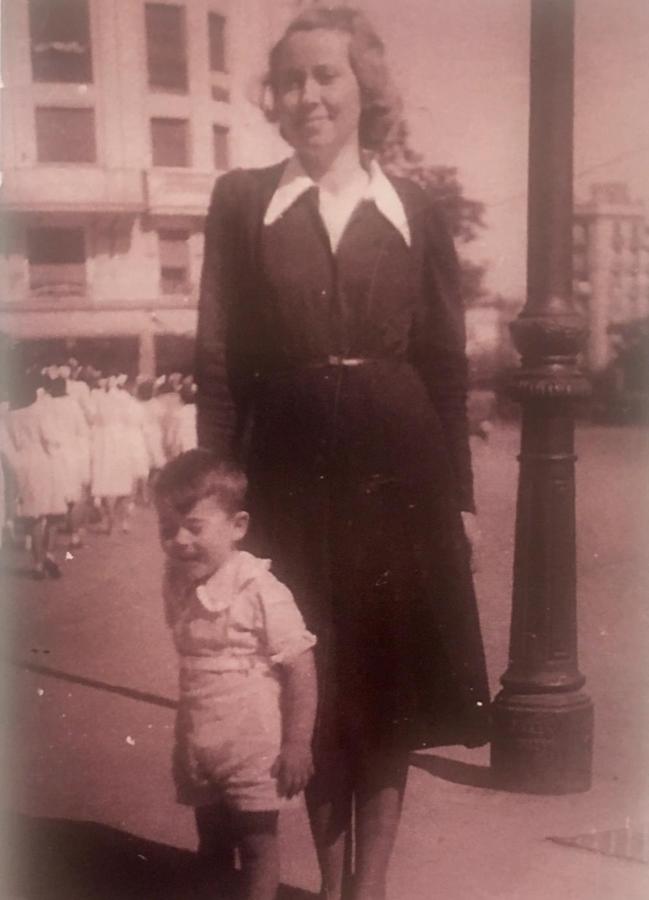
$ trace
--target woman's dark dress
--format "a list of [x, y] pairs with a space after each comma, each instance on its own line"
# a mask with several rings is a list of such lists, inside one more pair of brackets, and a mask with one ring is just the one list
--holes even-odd
[[[422, 191], [408, 181], [394, 181], [409, 219], [411, 247], [371, 201], [358, 205], [334, 255], [318, 213], [315, 190], [303, 194], [275, 223], [263, 226], [263, 215], [281, 176], [282, 167], [231, 172], [218, 181], [208, 216], [198, 332], [199, 440], [201, 445], [243, 457], [249, 476], [254, 551], [272, 557], [276, 574], [292, 588], [309, 628], [317, 634], [320, 678], [319, 741], [360, 741], [374, 747], [414, 747], [456, 743], [479, 744], [486, 740], [488, 689], [467, 547], [459, 511], [473, 509], [472, 482], [465, 408], [466, 392], [463, 315], [457, 282], [457, 262], [451, 241]], [[364, 360], [355, 366], [327, 365], [330, 355]]]

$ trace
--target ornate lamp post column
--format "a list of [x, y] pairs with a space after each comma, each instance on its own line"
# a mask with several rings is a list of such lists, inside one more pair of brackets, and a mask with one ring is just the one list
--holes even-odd
[[572, 303], [572, 164], [574, 0], [532, 0], [528, 234], [528, 299], [511, 331], [523, 361], [511, 389], [523, 405], [509, 664], [493, 706], [494, 723], [491, 762], [495, 785], [508, 790], [555, 794], [586, 790], [590, 787], [593, 721], [592, 702], [581, 690], [585, 680], [578, 669], [577, 654], [574, 470], [574, 403], [588, 393], [588, 384], [577, 368], [577, 358], [587, 331]]

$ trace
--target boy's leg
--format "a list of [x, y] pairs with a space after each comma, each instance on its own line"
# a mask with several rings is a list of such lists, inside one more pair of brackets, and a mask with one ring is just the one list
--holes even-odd
[[352, 810], [352, 766], [346, 755], [342, 752], [334, 754], [327, 760], [324, 754], [317, 762], [315, 774], [305, 791], [305, 795], [312, 833], [321, 873], [322, 881], [321, 897], [325, 900], [342, 900], [351, 881], [352, 836], [351, 832]]
[[195, 817], [198, 839], [198, 878], [208, 889], [219, 890], [224, 898], [234, 897], [236, 880], [235, 863], [235, 837], [233, 830], [232, 813], [222, 804], [195, 807]]
[[377, 754], [365, 758], [358, 767], [355, 788], [355, 852], [354, 900], [385, 900], [387, 871], [400, 819], [408, 767], [408, 752]]
[[240, 853], [242, 876], [242, 887], [241, 896], [242, 900], [275, 900], [279, 884], [278, 817], [278, 811], [266, 811], [264, 812], [239, 812], [234, 814], [235, 834]]

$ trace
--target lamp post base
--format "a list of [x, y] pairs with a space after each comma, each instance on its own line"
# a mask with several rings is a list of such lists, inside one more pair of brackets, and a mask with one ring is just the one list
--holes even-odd
[[552, 694], [512, 694], [502, 690], [497, 696], [492, 706], [493, 730], [491, 749], [491, 765], [494, 787], [507, 791], [551, 795], [582, 792], [590, 789], [593, 735], [593, 707], [590, 698], [584, 693], [578, 691]]

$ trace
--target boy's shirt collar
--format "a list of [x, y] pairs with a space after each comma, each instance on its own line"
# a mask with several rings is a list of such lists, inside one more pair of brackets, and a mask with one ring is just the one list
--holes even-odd
[[[360, 199], [372, 201], [379, 211], [402, 236], [407, 245], [411, 246], [411, 233], [404, 207], [396, 190], [376, 160], [371, 158], [368, 167], [369, 178]], [[264, 216], [264, 225], [271, 225], [277, 220], [308, 190], [319, 185], [307, 174], [297, 156], [295, 155], [288, 160], [277, 187]]]
[[223, 565], [204, 582], [196, 587], [196, 596], [201, 605], [209, 612], [214, 614], [226, 611], [230, 606], [235, 596], [245, 584], [260, 574], [270, 569], [270, 560], [258, 559], [246, 551], [237, 551], [233, 552]]

